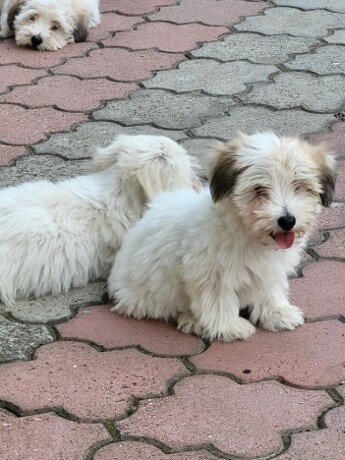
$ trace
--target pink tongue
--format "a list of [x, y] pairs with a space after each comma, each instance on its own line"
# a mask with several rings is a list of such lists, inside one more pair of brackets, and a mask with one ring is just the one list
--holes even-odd
[[293, 232], [285, 232], [281, 233], [276, 233], [275, 237], [274, 238], [276, 242], [281, 248], [286, 249], [290, 248], [293, 244], [295, 239], [295, 233]]

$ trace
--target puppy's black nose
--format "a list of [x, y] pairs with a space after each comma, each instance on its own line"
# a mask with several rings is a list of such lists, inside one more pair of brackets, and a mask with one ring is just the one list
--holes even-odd
[[296, 222], [296, 220], [294, 216], [290, 215], [286, 215], [281, 217], [277, 220], [278, 224], [283, 230], [287, 231], [291, 230], [294, 226]]
[[36, 35], [31, 37], [31, 42], [34, 47], [35, 47], [39, 46], [42, 42], [43, 41], [41, 36], [40, 35]]

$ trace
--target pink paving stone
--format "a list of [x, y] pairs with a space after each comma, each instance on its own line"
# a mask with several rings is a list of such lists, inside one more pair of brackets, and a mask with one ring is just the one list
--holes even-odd
[[295, 304], [303, 308], [305, 314], [308, 319], [315, 319], [343, 315], [345, 316], [345, 292], [344, 288], [345, 272], [345, 263], [333, 261], [319, 261], [318, 263], [310, 264], [303, 268], [303, 277], [296, 279], [290, 280], [290, 301]]
[[103, 0], [100, 5], [100, 10], [103, 12], [117, 11], [121, 13], [131, 15], [144, 15], [156, 10], [159, 6], [170, 5], [176, 4], [177, 0], [130, 0], [132, 1], [124, 0], [117, 0], [115, 3], [114, 0]]
[[279, 457], [279, 460], [326, 460], [330, 459], [335, 460], [340, 460], [344, 458], [345, 452], [345, 406], [333, 409], [327, 413], [325, 417], [326, 429], [304, 433], [293, 434], [291, 444], [287, 452]]
[[162, 451], [155, 447], [146, 443], [137, 442], [121, 442], [109, 444], [98, 451], [94, 457], [94, 460], [146, 460], [216, 460], [216, 457], [203, 450], [190, 452], [171, 454], [164, 454]]
[[339, 156], [345, 157], [345, 123], [341, 122], [334, 124], [329, 132], [322, 134], [311, 135], [310, 140], [314, 143], [319, 143], [324, 142]]
[[329, 229], [343, 227], [345, 226], [345, 203], [332, 203], [332, 207], [324, 209], [318, 219], [317, 226], [320, 229]]
[[182, 0], [179, 5], [163, 8], [155, 14], [150, 16], [150, 20], [158, 20], [169, 21], [181, 24], [184, 23], [199, 22], [210, 25], [220, 25], [229, 26], [237, 22], [242, 17], [254, 15], [267, 6], [264, 2], [246, 2], [242, 0]]
[[34, 460], [67, 460], [84, 458], [90, 446], [96, 442], [107, 441], [111, 439], [109, 434], [102, 424], [81, 424], [63, 419], [52, 413], [40, 414], [18, 418], [4, 410], [0, 409], [0, 456], [1, 460], [13, 460], [17, 459]]
[[4, 145], [0, 144], [0, 165], [8, 165], [12, 164], [14, 160], [18, 157], [26, 154], [27, 152], [25, 148], [23, 147], [16, 147]]
[[40, 70], [36, 70], [21, 68], [16, 65], [10, 65], [6, 66], [1, 66], [0, 93], [5, 91], [10, 86], [14, 86], [24, 84], [29, 84], [33, 80], [41, 76], [47, 75], [46, 71]]
[[[341, 200], [345, 200], [345, 160], [338, 160], [337, 165], [337, 175], [335, 193], [335, 199]], [[345, 138], [345, 133], [344, 136]]]
[[49, 76], [38, 81], [36, 85], [16, 87], [8, 94], [0, 96], [0, 101], [10, 102], [24, 105], [35, 108], [53, 105], [63, 110], [78, 112], [90, 111], [98, 108], [102, 101], [123, 98], [138, 88], [136, 84], [113, 82], [104, 79], [86, 80], [82, 81], [76, 77], [66, 76]]
[[217, 39], [222, 34], [229, 32], [225, 27], [213, 27], [197, 24], [179, 25], [162, 22], [156, 23], [146, 23], [138, 26], [135, 30], [122, 32], [117, 33], [114, 37], [108, 39], [103, 42], [105, 46], [122, 46], [134, 49], [139, 49], [156, 48], [163, 51], [174, 52], [182, 52], [190, 50], [196, 47], [198, 43]]
[[90, 41], [95, 41], [107, 38], [110, 32], [116, 32], [122, 30], [127, 30], [132, 28], [135, 23], [143, 22], [143, 17], [128, 17], [114, 13], [104, 13], [101, 17], [101, 24], [98, 26], [90, 30], [87, 40]]
[[112, 49], [111, 48], [92, 51], [88, 57], [74, 59], [70, 59], [67, 63], [54, 69], [54, 73], [75, 75], [82, 78], [105, 77], [109, 77], [115, 80], [134, 81], [151, 77], [154, 71], [170, 68], [185, 57], [179, 54], [166, 54], [152, 50], [138, 51], [136, 52], [123, 49]]
[[26, 66], [24, 67], [41, 68], [47, 68], [64, 62], [67, 58], [85, 55], [87, 51], [97, 48], [97, 45], [90, 43], [82, 43], [70, 44], [62, 49], [54, 52], [41, 52], [27, 48], [17, 46], [13, 39], [7, 39], [0, 42], [0, 65], [17, 63]]
[[6, 104], [0, 104], [0, 141], [16, 145], [26, 145], [35, 143], [46, 138], [46, 134], [53, 132], [63, 131], [67, 131], [75, 124], [86, 120], [87, 116], [83, 114], [69, 113], [61, 112], [52, 108], [28, 109], [19, 106]]
[[296, 330], [273, 333], [260, 330], [252, 337], [244, 342], [223, 343], [215, 342], [202, 354], [191, 359], [199, 370], [225, 372], [236, 376], [243, 381], [248, 382], [270, 378], [281, 378], [295, 385], [312, 388], [318, 388], [323, 386], [337, 384], [345, 378], [345, 324], [336, 320], [332, 320], [306, 324]]
[[[328, 240], [320, 245], [316, 246], [315, 245], [313, 249], [317, 252], [317, 254], [323, 257], [330, 257], [345, 258], [345, 229], [342, 229], [331, 231]], [[345, 266], [344, 268], [344, 276], [345, 274]], [[345, 312], [345, 305], [344, 307], [344, 314]]]
[[151, 320], [138, 320], [118, 315], [110, 311], [110, 306], [96, 306], [98, 307], [80, 309], [77, 316], [70, 321], [59, 325], [58, 329], [62, 337], [86, 339], [108, 348], [120, 347], [134, 345], [138, 345], [151, 352], [162, 355], [173, 355], [194, 354], [203, 351], [204, 347], [202, 340], [191, 335], [183, 334], [176, 330], [175, 326], [169, 323], [161, 322]]
[[35, 361], [6, 364], [1, 366], [0, 399], [16, 404], [23, 410], [27, 411], [52, 407], [62, 407], [69, 412], [81, 418], [92, 419], [108, 418], [121, 415], [129, 408], [133, 396], [140, 397], [164, 392], [168, 379], [188, 373], [180, 361], [170, 358], [159, 358], [143, 354], [134, 349], [108, 352], [98, 352], [87, 344], [68, 342], [54, 342], [51, 346], [38, 348]]
[[117, 423], [117, 427], [123, 435], [145, 436], [156, 439], [177, 450], [205, 443], [213, 445], [229, 455], [252, 458], [269, 454], [282, 448], [282, 441], [280, 433], [286, 430], [295, 430], [315, 426], [317, 416], [321, 410], [334, 405], [334, 401], [323, 391], [308, 391], [287, 387], [275, 381], [260, 382], [247, 385], [240, 385], [226, 377], [214, 375], [199, 375], [185, 378], [174, 387], [174, 395], [140, 402], [138, 409], [132, 416]]

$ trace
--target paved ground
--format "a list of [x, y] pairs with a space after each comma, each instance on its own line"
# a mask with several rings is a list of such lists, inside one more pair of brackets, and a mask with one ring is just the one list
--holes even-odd
[[198, 338], [178, 333], [172, 325], [126, 319], [112, 314], [102, 300], [106, 285], [102, 281], [64, 296], [19, 303], [9, 311], [0, 306], [0, 460], [112, 460], [197, 460], [275, 458], [280, 460], [345, 459], [345, 289], [345, 154], [345, 3], [339, 0], [275, 0], [270, 2], [237, 0], [102, 0], [102, 25], [92, 31], [87, 43], [71, 45], [58, 52], [44, 53], [17, 48], [11, 40], [0, 41], [0, 179], [2, 186], [40, 177], [55, 179], [85, 172], [95, 144], [105, 145], [117, 133], [163, 133], [182, 142], [203, 161], [209, 138], [229, 139], [237, 129], [248, 131], [266, 128], [328, 141], [339, 154], [337, 191], [333, 207], [323, 212], [298, 278], [292, 280], [292, 299], [306, 311], [307, 324], [295, 331], [276, 334], [260, 331], [247, 342], [206, 344]]

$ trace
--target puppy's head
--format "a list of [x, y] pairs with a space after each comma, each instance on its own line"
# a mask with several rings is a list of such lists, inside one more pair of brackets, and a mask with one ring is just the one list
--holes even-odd
[[140, 195], [145, 203], [149, 201], [161, 192], [186, 187], [192, 187], [197, 191], [202, 187], [198, 175], [198, 165], [195, 159], [187, 154], [185, 149], [172, 140], [163, 136], [141, 135], [130, 136], [126, 135], [119, 135], [113, 143], [97, 152], [93, 159], [94, 171], [107, 171], [117, 177], [117, 181], [128, 194]]
[[53, 51], [62, 48], [67, 44], [76, 41], [85, 41], [87, 34], [87, 27], [85, 18], [72, 9], [66, 2], [61, 2], [54, 0], [27, 0], [25, 1], [19, 0], [14, 3], [9, 15], [9, 24], [14, 30], [16, 43], [21, 46], [29, 46], [39, 50], [44, 50]]
[[296, 138], [286, 137], [279, 137], [272, 133], [260, 133], [249, 136], [241, 134], [233, 141], [223, 144], [218, 148], [210, 172], [210, 186], [213, 199], [216, 203], [223, 203], [226, 211], [226, 202], [230, 200], [229, 205], [235, 207], [248, 233], [264, 243], [285, 249], [289, 248], [310, 230], [312, 224], [322, 205], [327, 206], [331, 205], [335, 184], [335, 161], [323, 145], [315, 146]]

